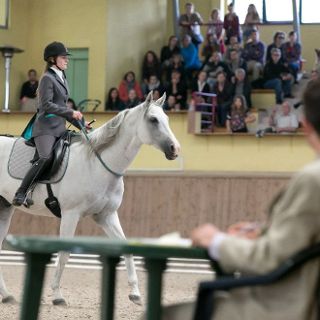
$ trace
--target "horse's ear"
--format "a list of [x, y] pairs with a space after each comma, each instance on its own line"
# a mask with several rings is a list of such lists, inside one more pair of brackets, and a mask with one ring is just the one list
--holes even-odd
[[145, 100], [145, 107], [148, 108], [153, 99], [153, 91], [150, 91]]
[[166, 94], [164, 91], [164, 95], [163, 93], [162, 97], [161, 97], [156, 101], [156, 105], [157, 104], [161, 106], [163, 105], [166, 99]]

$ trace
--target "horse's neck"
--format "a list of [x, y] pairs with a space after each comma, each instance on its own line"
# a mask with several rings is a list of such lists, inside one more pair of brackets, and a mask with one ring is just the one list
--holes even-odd
[[135, 115], [128, 115], [121, 127], [119, 132], [115, 140], [111, 145], [101, 152], [101, 155], [111, 169], [116, 172], [121, 173], [125, 172], [132, 162], [140, 149], [142, 144], [137, 135], [136, 130], [137, 126], [137, 121], [135, 121]]

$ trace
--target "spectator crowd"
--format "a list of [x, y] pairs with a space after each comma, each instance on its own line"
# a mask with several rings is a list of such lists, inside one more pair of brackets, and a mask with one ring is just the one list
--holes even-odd
[[[228, 128], [231, 132], [246, 131], [246, 123], [253, 121], [250, 112], [252, 106], [251, 97], [251, 88], [262, 88], [274, 90], [277, 104], [282, 104], [285, 98], [292, 98], [292, 86], [298, 82], [298, 74], [301, 63], [301, 45], [297, 40], [296, 32], [292, 31], [287, 35], [282, 31], [277, 31], [274, 35], [272, 42], [266, 45], [260, 38], [261, 19], [254, 5], [249, 5], [246, 17], [241, 28], [239, 20], [232, 3], [228, 5], [228, 13], [221, 19], [219, 9], [213, 9], [206, 24], [192, 3], [186, 3], [185, 12], [181, 14], [178, 21], [180, 28], [179, 37], [171, 36], [168, 41], [167, 45], [163, 46], [159, 55], [151, 50], [144, 55], [141, 71], [141, 82], [137, 79], [133, 71], [127, 72], [118, 87], [111, 88], [108, 93], [105, 110], [120, 110], [133, 107], [143, 100], [151, 90], [159, 97], [166, 91], [167, 97], [165, 105], [166, 110], [188, 110], [193, 92], [212, 93], [216, 94], [217, 125]], [[200, 26], [207, 25], [205, 37], [201, 31]]]

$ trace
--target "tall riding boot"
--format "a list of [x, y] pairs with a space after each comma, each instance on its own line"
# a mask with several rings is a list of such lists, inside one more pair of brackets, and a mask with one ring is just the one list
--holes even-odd
[[23, 180], [20, 187], [18, 189], [12, 202], [12, 204], [16, 206], [20, 206], [24, 203], [28, 189], [34, 181], [36, 181], [46, 168], [48, 163], [49, 163], [48, 159], [45, 159], [41, 158], [37, 161], [33, 165], [29, 170]]

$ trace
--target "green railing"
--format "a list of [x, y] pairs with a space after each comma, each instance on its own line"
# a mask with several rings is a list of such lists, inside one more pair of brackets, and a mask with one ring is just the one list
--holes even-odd
[[127, 241], [111, 240], [99, 237], [82, 237], [68, 238], [46, 237], [17, 237], [9, 235], [6, 240], [10, 249], [21, 251], [25, 252], [27, 267], [25, 278], [22, 309], [20, 315], [20, 320], [36, 320], [38, 316], [39, 307], [46, 265], [50, 261], [52, 254], [60, 251], [64, 251], [72, 253], [90, 253], [99, 255], [103, 266], [101, 305], [101, 319], [106, 320], [112, 320], [114, 313], [114, 304], [116, 273], [116, 266], [120, 259], [125, 254], [131, 254], [143, 257], [145, 261], [145, 266], [148, 274], [146, 320], [161, 320], [161, 302], [162, 276], [165, 269], [168, 258], [184, 258], [209, 259], [206, 250], [198, 248], [166, 245], [159, 245], [152, 242], [149, 244], [147, 239], [128, 239]]

